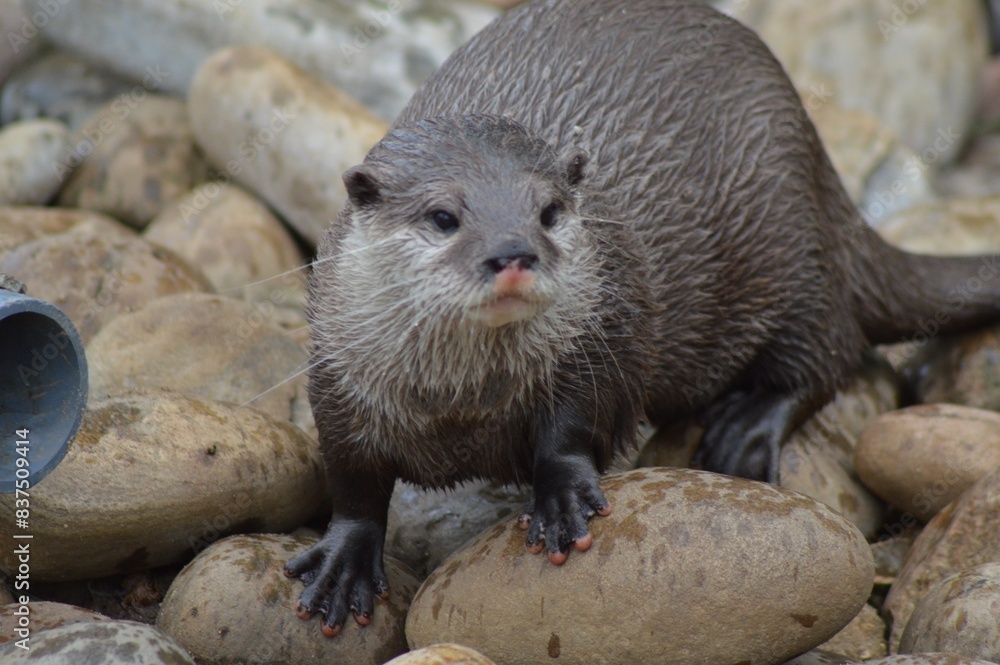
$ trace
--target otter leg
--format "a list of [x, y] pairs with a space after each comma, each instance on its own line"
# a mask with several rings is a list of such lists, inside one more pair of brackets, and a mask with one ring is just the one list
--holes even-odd
[[325, 535], [315, 546], [293, 558], [286, 564], [284, 572], [287, 576], [301, 579], [306, 585], [298, 600], [297, 613], [305, 620], [317, 611], [323, 613], [322, 632], [331, 637], [339, 634], [350, 610], [359, 626], [370, 623], [374, 608], [374, 596], [386, 597], [388, 584], [383, 565], [383, 549], [386, 532], [387, 515], [394, 479], [388, 475], [360, 472], [329, 471], [328, 475], [333, 496], [333, 516]]
[[595, 515], [607, 516], [611, 511], [611, 506], [599, 488], [599, 475], [595, 466], [593, 444], [602, 437], [584, 413], [565, 410], [552, 416], [543, 417], [537, 433], [533, 478], [533, 493], [532, 500], [517, 520], [520, 527], [527, 530], [526, 546], [533, 553], [541, 552], [544, 543], [550, 562], [559, 565], [565, 561], [571, 544], [579, 551], [587, 550], [593, 541], [586, 522]]
[[747, 390], [735, 390], [725, 395], [707, 408], [704, 415], [706, 429], [701, 443], [692, 462], [693, 466], [707, 470], [777, 484], [781, 448], [794, 428], [800, 424], [815, 408], [815, 400], [806, 398], [798, 393], [786, 393], [758, 386]]

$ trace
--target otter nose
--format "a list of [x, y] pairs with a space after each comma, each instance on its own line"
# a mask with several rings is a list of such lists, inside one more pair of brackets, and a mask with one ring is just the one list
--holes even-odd
[[523, 270], [530, 270], [535, 268], [539, 260], [538, 255], [533, 252], [523, 242], [511, 241], [501, 245], [495, 249], [492, 257], [485, 260], [484, 264], [488, 271], [497, 274], [509, 266], [514, 266]]

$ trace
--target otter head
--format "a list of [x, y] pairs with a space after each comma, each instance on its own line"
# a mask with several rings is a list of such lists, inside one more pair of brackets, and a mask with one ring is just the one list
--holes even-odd
[[441, 313], [471, 325], [502, 326], [539, 315], [559, 297], [562, 265], [579, 244], [580, 223], [576, 216], [575, 189], [582, 179], [587, 157], [581, 150], [559, 157], [550, 146], [511, 119], [487, 114], [461, 117], [432, 119], [395, 129], [373, 149], [364, 163], [347, 171], [344, 176], [356, 233], [366, 236], [363, 244], [380, 243], [388, 249], [381, 256], [392, 256], [392, 270], [422, 281], [414, 284], [415, 290], [433, 289], [434, 305]]

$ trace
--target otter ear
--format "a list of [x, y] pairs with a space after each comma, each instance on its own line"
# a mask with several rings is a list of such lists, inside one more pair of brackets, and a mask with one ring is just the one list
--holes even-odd
[[350, 201], [356, 208], [360, 208], [376, 204], [381, 198], [381, 186], [373, 170], [362, 164], [351, 168], [344, 172], [343, 179]]
[[564, 159], [567, 182], [570, 187], [574, 187], [580, 183], [584, 176], [585, 167], [589, 161], [589, 155], [585, 150], [579, 149], [571, 152]]

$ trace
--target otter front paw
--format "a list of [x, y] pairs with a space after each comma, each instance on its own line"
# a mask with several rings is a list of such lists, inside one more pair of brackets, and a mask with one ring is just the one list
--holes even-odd
[[330, 638], [338, 635], [342, 629], [349, 610], [353, 613], [356, 622], [362, 626], [369, 624], [374, 611], [374, 596], [387, 597], [389, 588], [382, 561], [383, 531], [376, 523], [366, 520], [332, 523], [325, 536], [313, 547], [290, 560], [284, 570], [286, 576], [301, 579], [306, 586], [299, 598], [296, 611], [300, 618], [308, 620], [315, 612], [323, 613], [321, 631]]
[[578, 551], [584, 551], [590, 548], [593, 541], [586, 522], [595, 515], [608, 516], [612, 507], [599, 488], [596, 473], [592, 468], [588, 472], [561, 466], [561, 476], [554, 474], [548, 479], [536, 477], [532, 500], [518, 519], [518, 526], [527, 530], [526, 547], [532, 554], [541, 552], [544, 544], [550, 562], [559, 565], [565, 562], [571, 545]]

